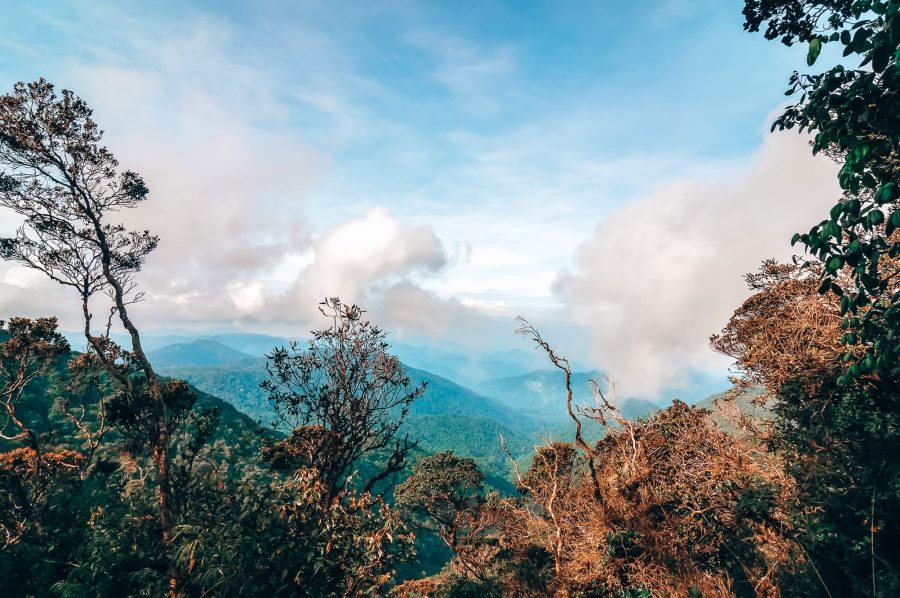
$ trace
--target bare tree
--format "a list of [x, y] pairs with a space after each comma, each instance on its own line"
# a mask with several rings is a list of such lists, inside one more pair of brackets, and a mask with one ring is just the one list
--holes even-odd
[[575, 424], [575, 442], [584, 452], [595, 490], [595, 497], [600, 498], [600, 486], [593, 458], [593, 449], [585, 440], [582, 433], [583, 424], [578, 413], [578, 406], [573, 403], [572, 374], [570, 363], [567, 358], [559, 356], [534, 326], [523, 317], [518, 317], [519, 327], [516, 332], [532, 339], [536, 346], [545, 352], [553, 365], [565, 374], [565, 386], [567, 393], [566, 401], [567, 413]]

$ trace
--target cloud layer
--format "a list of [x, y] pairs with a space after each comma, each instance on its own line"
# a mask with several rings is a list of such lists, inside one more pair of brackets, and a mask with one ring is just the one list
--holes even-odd
[[654, 397], [661, 387], [681, 383], [691, 367], [722, 367], [723, 363], [707, 346], [709, 335], [720, 330], [747, 293], [741, 274], [754, 270], [765, 257], [790, 258], [789, 236], [819, 221], [840, 192], [836, 182], [836, 166], [823, 157], [812, 157], [805, 137], [783, 133], [769, 136], [754, 156], [749, 167], [718, 184], [686, 181], [663, 187], [642, 200], [630, 203], [600, 222], [592, 238], [579, 249], [575, 270], [561, 274], [556, 285], [559, 296], [570, 304], [577, 317], [592, 329], [592, 353], [595, 360], [620, 381], [624, 393]]

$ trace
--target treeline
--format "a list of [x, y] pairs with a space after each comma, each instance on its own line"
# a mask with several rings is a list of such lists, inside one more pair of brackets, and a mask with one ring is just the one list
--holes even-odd
[[[703, 411], [680, 403], [635, 422], [620, 412], [613, 385], [593, 384], [595, 406], [573, 404], [570, 364], [524, 319], [520, 328], [566, 376], [560, 403], [572, 422], [574, 441], [540, 446], [527, 470], [508, 454], [517, 492], [509, 495], [488, 492], [474, 461], [445, 452], [421, 458], [407, 471], [416, 443], [402, 432], [411, 405], [428, 389], [412, 382], [389, 349], [384, 331], [365, 320], [363, 310], [330, 298], [319, 307], [329, 323], [306, 343], [272, 350], [263, 387], [272, 410], [273, 430], [261, 430], [179, 380], [160, 378], [145, 353], [130, 308], [143, 297], [136, 276], [159, 240], [149, 231], [133, 231], [109, 219], [146, 201], [149, 192], [139, 174], [120, 170], [86, 104], [68, 90], [58, 94], [46, 80], [22, 84], [0, 99], [0, 203], [24, 222], [13, 237], [0, 240], [0, 256], [41, 272], [72, 291], [82, 312], [86, 352], [74, 354], [52, 319], [11, 318], [0, 326], [0, 570], [5, 596], [617, 596], [888, 596], [900, 593], [900, 461], [896, 449], [900, 427], [900, 212], [898, 202], [900, 0], [745, 0], [746, 28], [787, 44], [807, 43], [810, 67], [830, 43], [857, 64], [792, 78], [789, 93], [801, 96], [774, 125], [814, 133], [814, 149], [839, 161], [843, 195], [822, 222], [795, 238], [809, 256], [788, 265], [769, 261], [746, 279], [753, 293], [711, 343], [741, 370], [734, 393], [749, 391], [775, 415], [765, 423], [736, 415], [727, 433]], [[413, 558], [416, 534], [439, 538], [453, 556], [438, 574], [402, 582], [396, 572]], [[109, 333], [115, 321], [129, 332], [130, 348], [114, 343]], [[586, 437], [586, 425], [606, 431], [599, 441]]]

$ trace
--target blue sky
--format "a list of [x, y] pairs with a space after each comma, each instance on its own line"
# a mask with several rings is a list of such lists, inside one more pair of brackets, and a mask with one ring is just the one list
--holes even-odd
[[[804, 48], [789, 49], [742, 31], [741, 1], [660, 0], [643, 2], [22, 2], [7, 6], [0, 28], [0, 82], [47, 78], [82, 95], [94, 108], [109, 145], [125, 166], [145, 174], [154, 195], [129, 221], [154, 227], [163, 243], [144, 275], [150, 299], [142, 309], [149, 326], [275, 330], [306, 330], [317, 298], [336, 294], [364, 303], [397, 334], [482, 345], [513, 343], [511, 316], [522, 313], [560, 333], [560, 342], [605, 366], [629, 350], [632, 362], [660, 363], [661, 372], [640, 391], [649, 393], [687, 368], [722, 368], [704, 346], [744, 294], [739, 275], [763, 258], [788, 251], [779, 244], [820, 205], [810, 198], [776, 230], [754, 219], [795, 198], [779, 196], [776, 184], [762, 201], [745, 193], [760, 181], [819, 179], [827, 192], [827, 166], [786, 163], [804, 151], [802, 140], [771, 142], [767, 125], [782, 99], [787, 77], [803, 60]], [[6, 310], [39, 309], [32, 296], [56, 293], [28, 273], [5, 267]], [[689, 347], [656, 332], [662, 323], [640, 331], [630, 307], [656, 301], [677, 305], [657, 315], [691, 330]], [[641, 222], [684, 205], [710, 217], [684, 221], [684, 231], [666, 241]], [[668, 295], [722, 288], [708, 318], [697, 319], [690, 300], [666, 301]], [[707, 243], [736, 210], [748, 210], [735, 247]], [[666, 255], [685, 255], [693, 270], [666, 264]], [[626, 348], [610, 346], [633, 334], [636, 340]], [[628, 366], [618, 365], [625, 378], [638, 378]], [[636, 248], [609, 257], [630, 242]]]

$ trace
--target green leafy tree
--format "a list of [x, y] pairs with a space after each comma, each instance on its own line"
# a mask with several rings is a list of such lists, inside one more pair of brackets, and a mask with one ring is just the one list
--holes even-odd
[[[25, 219], [14, 237], [0, 240], [0, 256], [41, 272], [58, 283], [76, 290], [81, 300], [85, 338], [108, 375], [119, 383], [120, 402], [140, 412], [156, 469], [159, 513], [163, 542], [171, 540], [170, 426], [178, 416], [169, 412], [183, 410], [183, 404], [171, 404], [184, 398], [177, 389], [162, 387], [142, 347], [140, 334], [128, 311], [128, 306], [141, 299], [134, 277], [159, 240], [147, 231], [132, 231], [107, 221], [111, 213], [139, 206], [150, 193], [141, 176], [131, 171], [120, 172], [118, 160], [101, 144], [103, 132], [92, 118], [92, 111], [84, 101], [66, 89], [58, 97], [52, 84], [42, 79], [28, 84], [16, 83], [12, 93], [0, 97], [0, 205]], [[105, 294], [112, 302], [104, 333], [96, 337], [92, 332], [91, 298]], [[109, 330], [115, 316], [130, 334], [132, 349], [126, 353], [109, 340]], [[133, 372], [141, 372], [141, 378], [136, 380]]]
[[278, 418], [274, 425], [291, 435], [267, 451], [264, 456], [274, 467], [287, 471], [309, 468], [315, 469], [327, 490], [325, 500], [330, 501], [340, 494], [364, 458], [380, 463], [362, 484], [366, 493], [402, 469], [408, 452], [416, 444], [397, 434], [413, 401], [425, 392], [425, 383], [414, 386], [397, 358], [388, 354], [387, 333], [363, 318], [363, 310], [354, 305], [345, 305], [336, 297], [320, 304], [320, 312], [333, 321], [330, 327], [314, 332], [306, 348], [294, 343], [288, 348], [277, 348], [269, 356], [267, 367], [269, 378], [262, 383]]
[[470, 526], [479, 508], [484, 502], [484, 475], [480, 472], [472, 459], [459, 457], [448, 451], [426, 457], [416, 463], [410, 476], [395, 489], [394, 497], [398, 508], [415, 517], [419, 524], [434, 529], [449, 547], [456, 553], [470, 530]]
[[16, 414], [26, 390], [36, 379], [49, 375], [60, 357], [68, 354], [70, 350], [68, 342], [56, 329], [57, 325], [55, 318], [45, 318], [34, 320], [23, 318], [13, 318], [7, 323], [0, 320], [0, 333], [7, 338], [0, 346], [0, 399], [2, 403], [3, 411], [0, 415], [0, 439], [9, 442], [24, 441], [30, 450], [34, 451], [39, 461], [41, 448], [38, 434]]
[[797, 480], [799, 500], [792, 514], [799, 539], [811, 564], [795, 590], [796, 595], [819, 596], [823, 588], [832, 596], [891, 596], [900, 593], [900, 526], [895, 515], [900, 511], [900, 463], [896, 449], [900, 436], [900, 415], [873, 408], [873, 395], [857, 386], [837, 385], [834, 377], [824, 381], [816, 394], [812, 396], [799, 380], [792, 381], [780, 389], [771, 444], [785, 459], [787, 472]]
[[[850, 364], [841, 382], [863, 379], [897, 395], [900, 357], [900, 291], [894, 271], [887, 275], [882, 263], [900, 257], [900, 212], [897, 208], [900, 195], [900, 103], [897, 99], [900, 88], [900, 0], [745, 0], [745, 29], [756, 32], [763, 28], [767, 39], [779, 38], [785, 45], [808, 44], [807, 64], [812, 67], [829, 45], [837, 45], [845, 60], [820, 73], [792, 75], [787, 95], [800, 97], [799, 102], [788, 107], [772, 128], [797, 129], [814, 134], [813, 152], [826, 152], [843, 164], [838, 179], [845, 194], [822, 221], [806, 233], [794, 235], [793, 243], [800, 242], [825, 266], [820, 289], [838, 294], [848, 330], [842, 340], [849, 346], [844, 358]], [[846, 285], [837, 274], [848, 269], [852, 281]]]

